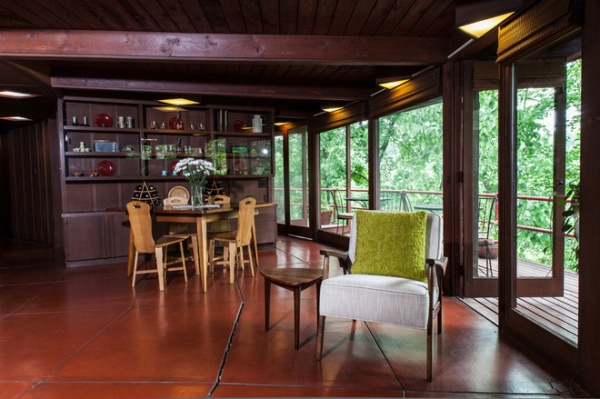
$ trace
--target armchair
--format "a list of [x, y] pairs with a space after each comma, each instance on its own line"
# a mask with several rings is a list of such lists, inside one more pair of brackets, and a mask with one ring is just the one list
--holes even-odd
[[[427, 330], [427, 380], [432, 381], [433, 319], [437, 317], [437, 330], [440, 335], [442, 328], [442, 279], [448, 260], [442, 256], [442, 219], [440, 215], [422, 212], [406, 213], [371, 211], [358, 211], [351, 225], [349, 252], [342, 253], [330, 250], [322, 250], [324, 273], [324, 279], [321, 286], [317, 340], [317, 361], [322, 359], [325, 323], [326, 316], [399, 325]], [[331, 256], [337, 258], [344, 274], [327, 279]], [[365, 270], [364, 261], [375, 266], [374, 270]], [[406, 258], [398, 250], [414, 260], [405, 259], [396, 265], [396, 259]], [[353, 266], [357, 266], [355, 274], [351, 274]], [[399, 277], [406, 272], [410, 277]], [[417, 220], [416, 227], [410, 227]], [[361, 261], [362, 269], [357, 269]]]

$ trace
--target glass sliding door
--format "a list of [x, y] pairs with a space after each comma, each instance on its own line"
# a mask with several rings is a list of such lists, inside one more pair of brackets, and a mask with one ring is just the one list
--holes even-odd
[[284, 226], [283, 230], [288, 233], [302, 236], [310, 237], [309, 198], [308, 149], [308, 135], [306, 125], [287, 130], [287, 134], [283, 134], [275, 136], [275, 200], [278, 205], [277, 214], [277, 221], [280, 226]]
[[309, 182], [308, 173], [308, 158], [307, 143], [308, 139], [306, 125], [298, 128], [292, 129], [288, 132], [289, 161], [290, 201], [290, 224], [295, 226], [310, 227], [309, 211], [308, 186]]
[[565, 218], [565, 210], [573, 206], [568, 191], [579, 184], [580, 157], [581, 73], [581, 38], [576, 34], [556, 41], [550, 45], [501, 68], [503, 93], [501, 115], [505, 116], [500, 136], [500, 198], [499, 217], [500, 239], [499, 324], [502, 329], [516, 333], [529, 345], [543, 351], [552, 347], [549, 357], [574, 364], [578, 341], [579, 293], [579, 277], [571, 260], [577, 255], [573, 250], [578, 244], [571, 231], [563, 232], [563, 225], [574, 222], [572, 217]]

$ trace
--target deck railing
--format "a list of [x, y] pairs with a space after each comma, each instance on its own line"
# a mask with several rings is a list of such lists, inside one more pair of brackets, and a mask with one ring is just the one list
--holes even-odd
[[[415, 190], [380, 190], [380, 209], [392, 211], [408, 211], [413, 210], [414, 205], [427, 205], [442, 204], [443, 191]], [[531, 224], [521, 223], [516, 226], [519, 231], [530, 234], [541, 234], [547, 237], [541, 240], [548, 240], [553, 233], [552, 226], [552, 198], [547, 197], [522, 195], [517, 197], [518, 201], [518, 220], [525, 219], [522, 215], [534, 209], [547, 215], [544, 219], [549, 224], [545, 226], [536, 226]], [[291, 211], [292, 219], [298, 224], [308, 223], [308, 210], [307, 197], [303, 188], [291, 188]], [[344, 189], [334, 188], [321, 188], [321, 209], [334, 209], [331, 192], [336, 189], [344, 191]], [[349, 211], [354, 211], [365, 208], [366, 204], [356, 201], [350, 201], [341, 205], [347, 206]], [[348, 197], [357, 198], [368, 198], [368, 189], [353, 189]], [[487, 205], [480, 205], [479, 223], [488, 223], [486, 218], [490, 216], [484, 214], [490, 210]], [[276, 201], [283, 203], [283, 189], [275, 188]], [[489, 200], [498, 194], [492, 193], [479, 193], [480, 200]], [[564, 234], [569, 240], [566, 248], [571, 248], [574, 244], [573, 234]], [[278, 207], [279, 216], [278, 220], [283, 220], [283, 207]], [[497, 221], [494, 217], [488, 222], [497, 227]], [[542, 258], [534, 260], [544, 263]], [[493, 234], [497, 234], [494, 228]]]

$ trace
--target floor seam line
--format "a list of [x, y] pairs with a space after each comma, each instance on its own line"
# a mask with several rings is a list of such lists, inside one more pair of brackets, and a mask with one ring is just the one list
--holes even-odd
[[241, 290], [237, 276], [235, 276], [235, 280], [239, 296], [241, 302], [231, 331], [225, 349], [219, 368], [216, 379], [213, 385], [205, 397], [211, 397], [214, 392], [218, 387], [221, 381], [222, 376], [227, 360], [233, 341], [236, 332], [241, 316], [245, 303]]

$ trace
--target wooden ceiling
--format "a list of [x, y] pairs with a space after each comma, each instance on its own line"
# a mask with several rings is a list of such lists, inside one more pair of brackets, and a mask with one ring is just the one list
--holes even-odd
[[117, 0], [19, 0], [0, 2], [0, 89], [35, 91], [43, 96], [35, 100], [0, 100], [0, 117], [14, 112], [27, 113], [34, 118], [41, 118], [43, 100], [54, 104], [56, 95], [93, 93], [106, 97], [120, 95], [159, 98], [168, 93], [197, 98], [208, 104], [235, 104], [273, 107], [282, 118], [303, 118], [318, 113], [322, 100], [340, 100], [346, 103], [365, 100], [381, 89], [376, 84], [377, 79], [389, 76], [410, 76], [430, 66], [446, 62], [449, 54], [469, 39], [455, 28], [456, 0]]

